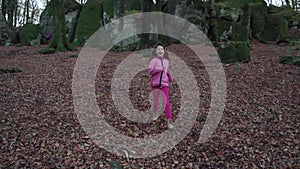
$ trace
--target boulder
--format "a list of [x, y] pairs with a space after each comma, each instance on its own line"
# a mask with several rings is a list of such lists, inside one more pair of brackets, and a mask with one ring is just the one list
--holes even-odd
[[284, 64], [299, 66], [300, 66], [300, 56], [283, 56], [285, 57], [281, 57], [279, 61], [279, 63]]
[[[121, 17], [126, 15], [133, 14], [141, 10], [141, 1], [137, 0], [128, 1], [118, 0], [113, 1], [109, 0], [100, 1], [98, 0], [88, 0], [81, 11], [75, 33], [74, 44], [78, 46], [82, 46], [90, 36], [103, 26], [107, 29], [111, 29], [106, 26], [106, 24], [111, 22], [112, 19], [117, 19]], [[129, 46], [137, 42], [137, 37], [131, 37], [115, 45], [121, 50], [125, 49]], [[129, 25], [135, 24], [134, 22], [128, 21], [128, 23], [124, 23], [124, 25], [120, 24], [121, 25], [119, 29], [124, 29]], [[119, 32], [112, 32], [112, 36], [117, 36]], [[135, 29], [131, 31], [136, 31]], [[112, 39], [115, 37], [111, 37]]]
[[228, 63], [245, 62], [249, 62], [250, 60], [250, 53], [249, 44], [245, 42], [228, 42], [228, 43], [221, 45], [218, 49], [218, 53], [222, 63]]
[[261, 0], [258, 0], [252, 5], [251, 10], [251, 22], [250, 26], [252, 31], [252, 36], [258, 38], [259, 38], [262, 33], [263, 33], [266, 23], [267, 9], [267, 5], [265, 1]]
[[283, 17], [276, 14], [268, 14], [267, 17], [266, 22], [269, 24], [266, 24], [263, 32], [261, 36], [261, 38], [267, 41], [277, 41], [281, 39], [284, 39], [288, 37], [288, 24], [286, 20]]
[[[69, 42], [72, 42], [75, 34], [76, 24], [77, 26], [77, 20], [82, 7], [79, 3], [74, 0], [66, 0], [65, 3], [65, 13], [66, 31], [67, 38]], [[48, 43], [48, 41], [52, 34], [52, 24], [53, 16], [51, 12], [52, 10], [51, 1], [50, 1], [42, 13], [40, 17], [40, 23], [42, 43]]]
[[84, 44], [89, 37], [99, 29], [102, 24], [102, 3], [98, 0], [88, 0], [82, 9], [79, 16], [76, 29], [75, 31], [74, 44], [75, 45], [80, 46], [84, 45]]
[[6, 21], [3, 15], [2, 16], [2, 12], [0, 9], [0, 46], [5, 46], [3, 45], [7, 46], [18, 42], [18, 40], [17, 29], [12, 27], [8, 26]]
[[19, 34], [20, 38], [20, 43], [23, 45], [39, 45], [41, 41], [41, 38], [40, 29], [39, 25], [31, 24], [33, 23], [30, 23], [23, 25], [21, 29]]

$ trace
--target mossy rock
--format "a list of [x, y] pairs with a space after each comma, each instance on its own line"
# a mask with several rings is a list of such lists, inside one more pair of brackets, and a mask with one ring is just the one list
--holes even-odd
[[296, 46], [300, 45], [300, 40], [297, 41], [293, 40], [289, 40], [289, 45], [292, 46]]
[[240, 42], [235, 44], [236, 52], [236, 57], [239, 58], [239, 62], [249, 62], [251, 57], [250, 55], [250, 51], [249, 44], [244, 42]]
[[131, 3], [132, 1], [131, 6], [131, 10], [140, 11], [141, 11], [142, 4], [140, 0], [132, 0]]
[[250, 32], [249, 28], [242, 26], [238, 23], [237, 23], [222, 19], [217, 19], [217, 34], [219, 37], [223, 36], [223, 34], [226, 30], [227, 32], [231, 29], [229, 28], [232, 27], [232, 33], [228, 35], [227, 40], [234, 41], [239, 41], [248, 42], [250, 34], [249, 36], [249, 32]]
[[215, 5], [220, 9], [224, 9], [224, 13], [222, 17], [232, 21], [232, 19], [231, 15], [234, 14], [242, 14], [242, 8], [244, 3], [239, 0], [226, 0], [224, 1], [220, 1]]
[[103, 9], [106, 14], [106, 16], [107, 17], [103, 18], [105, 22], [106, 23], [110, 22], [112, 18], [113, 20], [114, 16], [114, 6], [115, 0], [103, 0]]
[[72, 58], [78, 58], [78, 55], [77, 54], [73, 54], [69, 56]]
[[205, 22], [199, 17], [196, 17], [195, 16], [187, 18], [187, 22], [188, 21], [195, 25], [201, 25]]
[[77, 25], [73, 44], [76, 46], [83, 46], [88, 38], [100, 28], [100, 22], [102, 19], [101, 15], [102, 11], [101, 3], [97, 0], [88, 0], [84, 6], [79, 16]]
[[212, 45], [215, 47], [220, 47], [222, 45], [218, 42], [214, 41], [212, 41]]
[[225, 32], [223, 31], [228, 31], [233, 24], [233, 22], [222, 19], [212, 19], [216, 22], [213, 22], [217, 24], [216, 27], [217, 32], [214, 32], [219, 36], [220, 36]]
[[238, 62], [238, 59], [236, 57], [236, 49], [234, 45], [235, 44], [231, 44], [224, 46], [223, 45], [218, 49], [218, 53], [222, 63], [233, 63]]
[[[77, 0], [64, 0], [65, 11], [64, 12], [65, 14], [71, 12], [76, 11], [76, 10], [81, 8], [81, 5], [77, 2], [75, 1]], [[46, 7], [42, 13], [47, 12], [52, 13], [53, 10], [52, 5], [53, 7], [53, 2], [51, 1], [49, 1]]]
[[251, 5], [251, 19], [250, 26], [252, 31], [252, 35], [255, 37], [256, 37], [264, 31], [264, 28], [266, 24], [267, 8], [267, 4], [262, 0], [258, 0], [255, 2]]
[[38, 53], [43, 54], [52, 54], [56, 52], [56, 49], [52, 48], [45, 48], [38, 50]]
[[16, 46], [17, 47], [22, 47], [22, 44], [21, 43], [17, 43]]
[[268, 8], [268, 13], [271, 14], [276, 14], [281, 16], [285, 18], [288, 22], [290, 27], [293, 26], [293, 22], [296, 21], [300, 21], [300, 13], [287, 6], [278, 7], [276, 6], [270, 5]]
[[30, 45], [30, 42], [33, 40], [37, 39], [38, 35], [40, 32], [40, 27], [37, 25], [30, 23], [28, 23], [24, 25], [21, 29], [19, 34], [20, 38], [20, 43], [24, 45]]
[[141, 12], [136, 10], [135, 10], [131, 10], [127, 12], [124, 14], [124, 16], [136, 14]]
[[279, 63], [284, 64], [299, 66], [300, 66], [300, 56], [293, 56], [295, 57], [291, 56], [283, 56], [285, 57], [280, 57]]
[[122, 169], [122, 167], [119, 163], [118, 161], [112, 160], [107, 163], [113, 168], [111, 169]]
[[249, 40], [249, 28], [235, 24], [234, 24], [233, 28], [233, 32], [231, 40], [234, 41], [239, 41], [248, 42]]
[[265, 40], [270, 41], [275, 41], [279, 39], [286, 38], [288, 37], [288, 25], [286, 20], [281, 16], [274, 14], [276, 15], [268, 15], [267, 18], [267, 23], [269, 24], [266, 24], [265, 28], [261, 37]]
[[225, 63], [248, 62], [250, 61], [250, 51], [248, 43], [244, 42], [230, 42], [226, 44], [221, 46], [218, 50], [218, 53], [222, 63]]
[[[69, 42], [71, 42], [73, 39], [75, 32], [76, 24], [78, 17], [77, 11], [79, 14], [82, 8], [82, 5], [77, 2], [75, 1], [77, 0], [64, 0], [64, 7], [66, 34]], [[48, 44], [50, 36], [52, 36], [53, 30], [53, 9], [54, 11], [53, 5], [53, 1], [49, 1], [49, 2], [45, 8], [42, 12], [40, 16], [40, 23], [42, 38], [41, 40], [43, 44]]]
[[0, 72], [5, 73], [18, 73], [23, 72], [19, 69], [14, 67], [11, 67], [7, 68], [0, 68]]

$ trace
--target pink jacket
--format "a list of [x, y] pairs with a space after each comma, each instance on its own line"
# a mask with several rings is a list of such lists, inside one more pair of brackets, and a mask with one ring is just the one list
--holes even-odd
[[[171, 81], [172, 81], [172, 76], [169, 67], [169, 62], [168, 60], [164, 58], [154, 57], [150, 62], [148, 70], [148, 72], [152, 75], [151, 84], [152, 87], [160, 87], [160, 80], [161, 82], [161, 87], [168, 87]], [[164, 70], [163, 67], [164, 67], [166, 71], [162, 71]], [[162, 77], [161, 75], [162, 72]]]

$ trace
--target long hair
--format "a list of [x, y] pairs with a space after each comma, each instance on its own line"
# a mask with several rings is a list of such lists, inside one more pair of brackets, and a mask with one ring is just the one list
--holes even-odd
[[169, 58], [166, 45], [161, 42], [157, 42], [153, 47], [152, 54], [152, 58], [151, 56], [150, 62], [155, 56], [156, 58], [156, 50], [157, 46], [162, 46], [164, 49], [164, 54], [163, 58], [164, 58], [170, 61]]

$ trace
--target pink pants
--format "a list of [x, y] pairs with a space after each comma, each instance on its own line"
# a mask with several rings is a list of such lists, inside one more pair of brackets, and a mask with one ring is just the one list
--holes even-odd
[[153, 110], [156, 114], [158, 110], [159, 101], [159, 97], [161, 93], [163, 97], [165, 110], [167, 119], [172, 119], [172, 115], [170, 103], [169, 98], [169, 94], [168, 96], [169, 91], [169, 87], [157, 88], [159, 87], [152, 87], [153, 98], [154, 108], [153, 106]]

